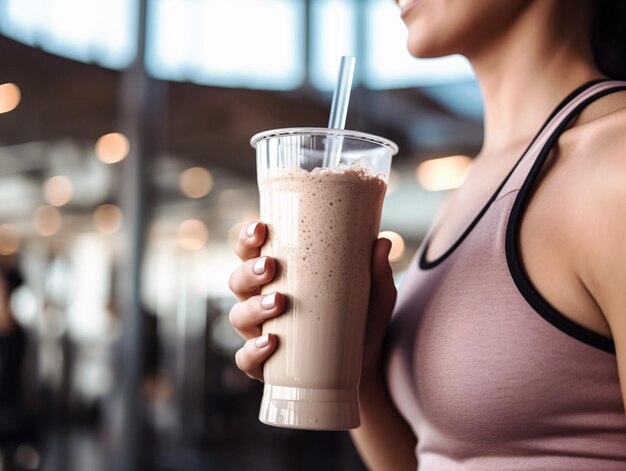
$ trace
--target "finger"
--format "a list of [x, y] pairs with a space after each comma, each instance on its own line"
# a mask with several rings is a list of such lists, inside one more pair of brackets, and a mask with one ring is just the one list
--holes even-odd
[[265, 320], [276, 316], [283, 311], [285, 303], [285, 297], [280, 293], [274, 292], [269, 294], [256, 296], [251, 297], [245, 301], [235, 304], [231, 310], [229, 316], [230, 323], [241, 336], [247, 340], [257, 337], [261, 335], [261, 325]]
[[235, 355], [235, 360], [237, 367], [245, 373], [251, 378], [263, 382], [263, 364], [275, 349], [276, 345], [276, 339], [274, 335], [270, 334], [266, 334], [247, 341], [242, 348], [237, 351]]
[[266, 236], [266, 225], [259, 221], [254, 221], [241, 229], [235, 248], [235, 253], [239, 256], [241, 260], [245, 261], [252, 258], [258, 257], [260, 254], [260, 246], [264, 243]]
[[258, 294], [262, 285], [267, 283], [273, 278], [276, 268], [275, 261], [270, 257], [266, 256], [245, 261], [241, 266], [232, 273], [229, 282], [229, 287], [234, 294], [241, 300], [247, 299], [251, 296]]

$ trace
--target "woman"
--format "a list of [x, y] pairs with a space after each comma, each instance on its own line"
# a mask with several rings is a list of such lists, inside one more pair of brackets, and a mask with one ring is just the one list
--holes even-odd
[[[372, 288], [366, 350], [360, 386], [361, 426], [351, 434], [367, 466], [380, 470], [420, 469], [444, 470], [467, 469], [626, 469], [626, 253], [623, 242], [626, 238], [626, 83], [605, 80], [626, 77], [607, 37], [623, 34], [624, 3], [580, 0], [400, 0], [408, 33], [408, 48], [415, 57], [438, 57], [460, 52], [472, 62], [485, 102], [485, 141], [463, 186], [449, 197], [410, 268], [389, 322], [396, 296], [387, 259], [391, 243], [381, 238], [374, 247]], [[231, 277], [230, 286], [241, 302], [234, 307], [230, 319], [247, 342], [236, 356], [238, 366], [251, 377], [262, 380], [262, 364], [276, 346], [274, 337], [261, 337], [260, 322], [283, 311], [284, 297], [277, 295], [274, 303], [263, 302], [258, 288], [272, 278], [276, 263], [270, 258], [257, 259], [267, 229], [258, 221], [242, 232], [236, 250], [244, 263]]]

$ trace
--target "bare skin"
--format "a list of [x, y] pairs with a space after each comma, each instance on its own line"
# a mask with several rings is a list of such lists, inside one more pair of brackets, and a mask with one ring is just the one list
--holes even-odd
[[[434, 57], [462, 53], [472, 62], [485, 100], [485, 132], [483, 146], [463, 187], [453, 193], [438, 216], [427, 259], [435, 259], [453, 244], [498, 186], [557, 103], [580, 84], [602, 76], [594, 64], [589, 44], [590, 1], [552, 0], [420, 0], [402, 16], [409, 32], [408, 49], [415, 57]], [[623, 157], [626, 146], [626, 92], [602, 97], [586, 109], [560, 138], [526, 211], [521, 228], [521, 257], [528, 275], [539, 291], [555, 308], [578, 323], [615, 341], [623, 395], [626, 404], [626, 267], [623, 243], [626, 238], [626, 166]], [[365, 360], [360, 393], [362, 426], [350, 434], [369, 469], [417, 469], [414, 452], [416, 439], [396, 410], [387, 393], [381, 361], [383, 335], [396, 297], [382, 240], [374, 248], [372, 289]], [[268, 258], [266, 274], [254, 275], [251, 271], [265, 237], [265, 227], [259, 222], [251, 238], [243, 230], [236, 251], [245, 263], [233, 273], [230, 286], [241, 301], [231, 312], [231, 322], [248, 342], [236, 355], [238, 366], [252, 378], [262, 380], [262, 364], [276, 346], [271, 334], [267, 346], [255, 347], [263, 319], [281, 313], [283, 300], [278, 294], [276, 306], [269, 311], [260, 309], [259, 287], [273, 277], [274, 264]]]

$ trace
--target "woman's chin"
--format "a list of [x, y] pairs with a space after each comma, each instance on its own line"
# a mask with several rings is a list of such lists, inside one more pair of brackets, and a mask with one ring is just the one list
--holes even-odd
[[409, 37], [407, 41], [407, 50], [413, 57], [421, 59], [436, 58], [454, 54], [451, 49], [441, 47], [429, 42]]
[[422, 22], [412, 25], [408, 28], [407, 47], [409, 53], [416, 58], [435, 58], [450, 55], [458, 52], [458, 47], [453, 47], [449, 38], [436, 31], [434, 31]]

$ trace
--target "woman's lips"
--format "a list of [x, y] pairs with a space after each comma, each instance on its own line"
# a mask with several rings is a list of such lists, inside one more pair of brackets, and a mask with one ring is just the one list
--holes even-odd
[[419, 0], [398, 0], [398, 4], [401, 9], [401, 17], [404, 18], [413, 7], [417, 4]]

